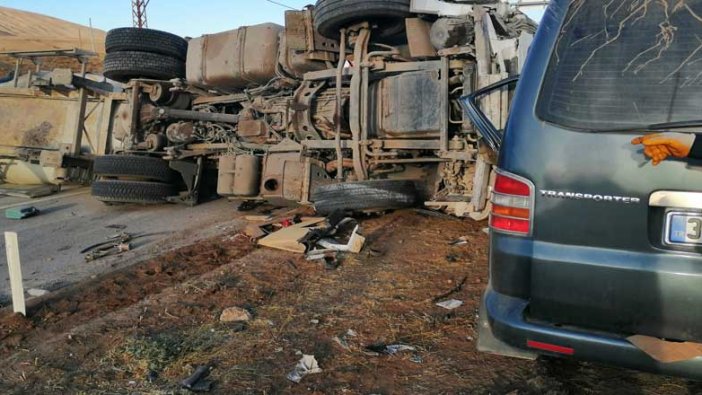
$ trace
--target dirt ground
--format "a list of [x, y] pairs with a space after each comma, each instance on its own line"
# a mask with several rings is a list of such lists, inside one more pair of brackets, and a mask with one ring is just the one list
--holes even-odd
[[[426, 216], [413, 212], [399, 212], [362, 221], [368, 241], [361, 255], [347, 257], [336, 270], [288, 253], [258, 248], [235, 232], [181, 249], [76, 286], [33, 304], [26, 318], [4, 311], [0, 314], [0, 381], [4, 393], [31, 393], [54, 394], [182, 393], [179, 383], [199, 365], [211, 365], [212, 393], [229, 394], [324, 393], [371, 394], [584, 394], [600, 393], [689, 394], [702, 392], [702, 387], [682, 380], [568, 361], [526, 361], [481, 354], [475, 350], [476, 322], [479, 300], [487, 281], [487, 236], [483, 231], [484, 224]], [[315, 355], [323, 372], [305, 377], [299, 385], [285, 378], [303, 354]], [[255, 317], [245, 325], [220, 323], [219, 317], [223, 309], [234, 306], [247, 308]], [[377, 343], [410, 345], [416, 349], [391, 355], [374, 355], [365, 348]], [[456, 298], [466, 303], [452, 312], [433, 305], [435, 298]], [[448, 241], [467, 235], [470, 244], [450, 247]]]

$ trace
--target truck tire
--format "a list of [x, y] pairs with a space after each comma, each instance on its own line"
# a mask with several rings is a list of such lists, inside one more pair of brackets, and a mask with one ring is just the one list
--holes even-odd
[[129, 51], [147, 52], [169, 56], [185, 61], [187, 55], [188, 43], [185, 39], [173, 34], [157, 30], [147, 29], [131, 28], [127, 27], [114, 29], [107, 32], [105, 42], [105, 47], [106, 53]]
[[160, 158], [134, 155], [107, 155], [95, 157], [93, 167], [93, 173], [98, 176], [105, 177], [130, 177], [169, 183], [173, 182], [177, 178], [177, 173], [169, 167], [168, 162]]
[[135, 78], [148, 78], [160, 80], [169, 80], [175, 78], [184, 78], [185, 74], [185, 63], [181, 60], [168, 56], [146, 52], [128, 51], [120, 51], [106, 54], [104, 64], [104, 74], [106, 77], [116, 81], [125, 82]]
[[405, 18], [410, 16], [410, 0], [318, 0], [314, 10], [314, 18], [315, 28], [321, 35], [330, 39], [339, 39], [340, 29], [364, 21], [368, 21], [378, 26], [374, 32], [374, 37], [385, 38], [392, 38], [397, 36], [405, 30]]
[[341, 183], [325, 185], [318, 187], [313, 191], [311, 199], [318, 213], [323, 214], [329, 214], [337, 210], [348, 211], [378, 211], [407, 208], [415, 206], [418, 201], [418, 190], [413, 180], [374, 180], [368, 181]]
[[165, 203], [168, 197], [176, 195], [177, 191], [174, 185], [161, 183], [138, 181], [112, 180], [98, 180], [93, 182], [91, 194], [97, 200], [107, 203], [153, 204]]

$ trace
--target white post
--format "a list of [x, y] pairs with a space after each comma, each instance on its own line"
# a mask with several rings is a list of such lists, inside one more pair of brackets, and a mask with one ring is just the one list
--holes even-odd
[[5, 242], [12, 294], [13, 308], [15, 313], [20, 313], [26, 316], [25, 300], [24, 295], [21, 267], [19, 249], [18, 237], [17, 233], [11, 232], [5, 232]]

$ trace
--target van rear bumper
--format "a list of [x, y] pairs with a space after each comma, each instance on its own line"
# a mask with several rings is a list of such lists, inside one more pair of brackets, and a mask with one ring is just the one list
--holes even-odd
[[[527, 321], [525, 313], [528, 306], [528, 301], [498, 293], [489, 286], [484, 296], [482, 310], [488, 325], [481, 325], [481, 332], [488, 331], [491, 336], [511, 347], [531, 352], [537, 352], [544, 355], [563, 356], [565, 355], [527, 348], [527, 342], [532, 341], [556, 345], [573, 349], [572, 358], [673, 376], [678, 376], [696, 380], [702, 380], [702, 358], [686, 361], [666, 364], [658, 362], [637, 348], [622, 337], [609, 336], [585, 331], [547, 326]], [[484, 350], [500, 354], [499, 350]]]

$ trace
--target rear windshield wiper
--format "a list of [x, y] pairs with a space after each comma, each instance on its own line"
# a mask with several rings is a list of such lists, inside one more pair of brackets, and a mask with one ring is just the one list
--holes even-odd
[[654, 124], [647, 127], [648, 130], [659, 130], [674, 129], [683, 128], [698, 127], [702, 127], [702, 118], [697, 120], [692, 120], [671, 122]]
[[662, 131], [676, 129], [698, 127], [702, 127], [702, 119], [698, 120], [691, 120], [660, 123], [652, 124], [644, 126], [640, 126], [624, 127], [608, 129], [600, 129], [590, 130], [590, 132], [605, 133], [630, 132], [638, 132], [643, 133], [651, 131]]

